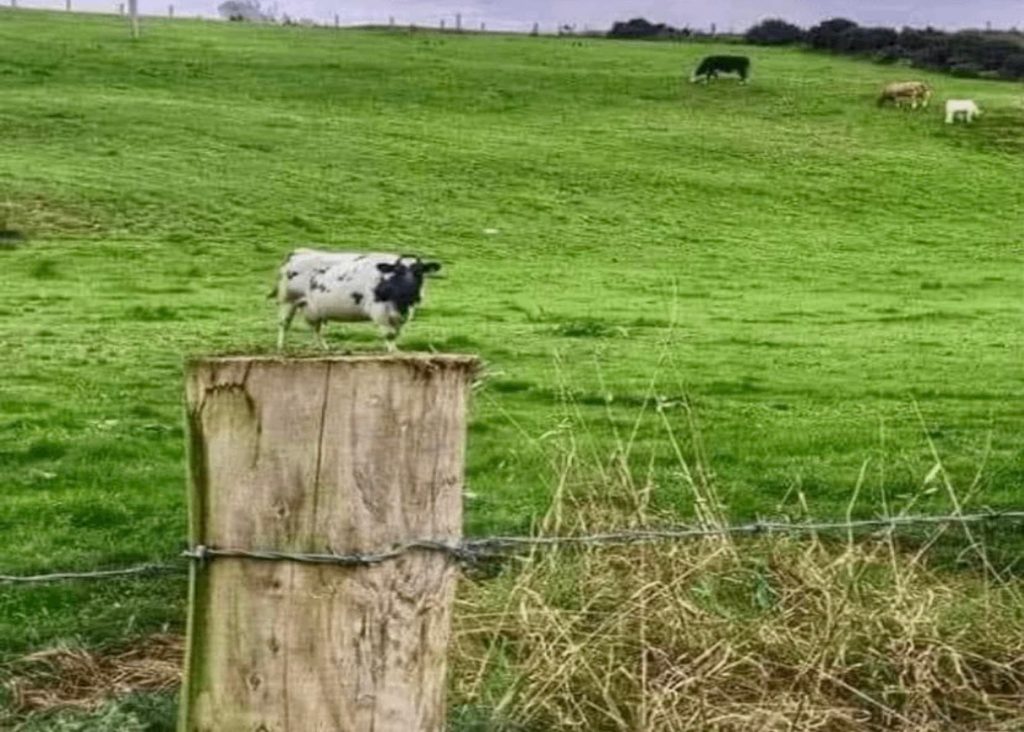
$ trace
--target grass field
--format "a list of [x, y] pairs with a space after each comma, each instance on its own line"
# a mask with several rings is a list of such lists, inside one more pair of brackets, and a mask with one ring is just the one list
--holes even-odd
[[[474, 405], [469, 452], [467, 533], [525, 531], [546, 505], [552, 483], [551, 446], [572, 429], [580, 450], [609, 464], [635, 426], [628, 469], [651, 483], [659, 512], [686, 517], [693, 510], [665, 426], [692, 435], [683, 399], [689, 399], [727, 515], [842, 515], [863, 470], [857, 515], [897, 509], [915, 495], [919, 511], [950, 509], [948, 491], [924, 482], [940, 454], [952, 483], [975, 507], [1020, 505], [1024, 478], [1024, 182], [1024, 95], [1019, 85], [956, 79], [790, 50], [745, 49], [754, 59], [753, 84], [683, 85], [681, 78], [713, 46], [261, 27], [190, 21], [147, 21], [141, 42], [131, 42], [118, 18], [1, 10], [0, 19], [0, 214], [0, 369], [0, 574], [103, 567], [172, 557], [185, 543], [181, 362], [186, 354], [272, 347], [275, 312], [264, 298], [283, 253], [297, 244], [423, 252], [444, 262], [449, 279], [435, 282], [402, 347], [480, 353], [490, 374]], [[120, 583], [0, 589], [0, 656], [75, 637], [92, 644], [183, 623], [184, 584], [177, 575]], [[936, 107], [920, 114], [875, 108], [880, 83], [910, 75], [929, 79], [942, 98], [973, 96], [988, 113], [976, 126], [945, 126]], [[328, 328], [334, 347], [378, 348], [371, 328]], [[308, 347], [312, 335], [297, 326], [291, 343]]]

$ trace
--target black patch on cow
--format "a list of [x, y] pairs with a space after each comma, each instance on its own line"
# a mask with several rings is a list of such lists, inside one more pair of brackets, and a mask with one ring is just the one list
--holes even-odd
[[298, 276], [299, 272], [297, 271], [291, 270], [293, 271], [288, 271], [286, 276], [288, 280], [291, 280]]
[[363, 297], [362, 293], [355, 292], [357, 293], [352, 293], [352, 298], [356, 305], [360, 305], [362, 303]]
[[327, 267], [323, 267], [321, 268], [315, 268], [314, 271], [317, 274], [323, 274], [327, 271]]
[[380, 263], [376, 266], [382, 277], [374, 289], [374, 297], [377, 302], [390, 302], [397, 310], [404, 319], [412, 307], [419, 303], [424, 274], [440, 270], [440, 264], [434, 262], [426, 263], [418, 261], [411, 264], [405, 264], [400, 259], [394, 263]]

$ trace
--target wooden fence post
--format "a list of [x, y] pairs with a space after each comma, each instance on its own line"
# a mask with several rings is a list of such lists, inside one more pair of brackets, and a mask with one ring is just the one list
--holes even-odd
[[[381, 552], [416, 538], [456, 543], [460, 539], [466, 410], [476, 359], [452, 354], [310, 358], [234, 357], [198, 359], [188, 364], [186, 376], [190, 480], [190, 538], [194, 547], [341, 554]], [[192, 562], [186, 660], [179, 728], [182, 732], [239, 730], [285, 732], [442, 732], [445, 725], [444, 699], [447, 643], [458, 566], [450, 556], [436, 551], [415, 550], [368, 567], [226, 557]]]
[[169, 3], [168, 8], [168, 17], [172, 19], [174, 18], [174, 5]]
[[139, 25], [138, 4], [138, 0], [128, 0], [128, 5], [130, 20], [130, 27], [131, 37], [136, 40], [139, 36]]

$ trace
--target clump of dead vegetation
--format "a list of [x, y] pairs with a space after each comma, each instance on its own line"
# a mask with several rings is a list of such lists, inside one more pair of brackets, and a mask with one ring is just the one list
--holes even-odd
[[124, 648], [103, 652], [70, 646], [58, 646], [28, 655], [13, 664], [4, 687], [10, 702], [11, 711], [19, 715], [61, 709], [96, 710], [111, 699], [142, 692], [165, 692], [175, 689], [180, 683], [183, 654], [182, 637], [171, 634], [155, 634]]
[[571, 554], [552, 551], [492, 581], [464, 586], [456, 619], [453, 686], [456, 703], [492, 710], [493, 721], [509, 720], [508, 729], [551, 730], [870, 730], [1020, 729], [1024, 719], [1024, 620], [1018, 594], [1011, 588], [973, 579], [945, 577], [899, 555], [884, 538], [848, 545], [780, 538], [761, 541], [704, 540], [684, 545], [591, 549]]
[[[967, 525], [953, 524], [901, 546], [891, 533], [833, 536], [763, 536], [739, 539], [719, 536], [677, 543], [545, 549], [503, 566], [493, 578], [461, 583], [451, 655], [453, 704], [458, 730], [630, 732], [760, 730], [1018, 730], [1024, 727], [1024, 585], [995, 571], [982, 543]], [[585, 466], [572, 439], [561, 459], [559, 489], [538, 534], [590, 533], [624, 525], [649, 528], [661, 519], [651, 508], [652, 481], [636, 481], [622, 456], [602, 466]], [[668, 431], [691, 493], [698, 525], [712, 529], [724, 526], [723, 514], [694, 423], [693, 441], [682, 447]], [[952, 570], [947, 562], [932, 562], [931, 548], [942, 533], [962, 544], [974, 559], [971, 571]], [[929, 480], [942, 482], [957, 506], [963, 505], [938, 462]]]

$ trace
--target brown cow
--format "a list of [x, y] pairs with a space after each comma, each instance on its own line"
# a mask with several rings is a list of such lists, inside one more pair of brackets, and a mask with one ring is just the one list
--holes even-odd
[[919, 102], [923, 109], [927, 106], [933, 90], [928, 84], [918, 81], [906, 81], [904, 82], [893, 82], [886, 85], [878, 99], [878, 106], [884, 105], [886, 101], [891, 101], [897, 106], [903, 106], [903, 102], [910, 101], [912, 109], [917, 109]]

